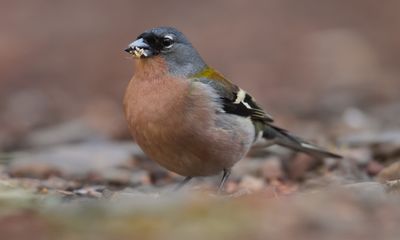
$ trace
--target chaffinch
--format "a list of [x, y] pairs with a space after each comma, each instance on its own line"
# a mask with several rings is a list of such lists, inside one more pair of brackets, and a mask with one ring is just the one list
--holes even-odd
[[186, 183], [193, 177], [215, 175], [223, 171], [223, 176], [219, 186], [221, 190], [235, 163], [242, 159], [256, 142], [263, 142], [265, 147], [276, 144], [319, 157], [339, 158], [340, 156], [325, 150], [292, 134], [285, 130], [274, 125], [272, 117], [263, 110], [248, 93], [232, 83], [219, 73], [207, 65], [196, 50], [182, 33], [171, 27], [161, 27], [148, 30], [137, 37], [125, 51], [133, 55], [136, 67], [135, 74], [129, 83], [124, 98], [124, 110], [130, 131], [137, 143], [150, 158], [169, 170], [186, 177], [179, 187]]

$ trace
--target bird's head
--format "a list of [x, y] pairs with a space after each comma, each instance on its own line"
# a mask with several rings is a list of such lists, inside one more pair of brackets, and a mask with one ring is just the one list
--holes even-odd
[[146, 31], [139, 35], [136, 40], [131, 43], [125, 51], [132, 55], [140, 61], [150, 61], [158, 57], [162, 58], [168, 66], [170, 73], [182, 76], [188, 76], [197, 72], [206, 66], [204, 62], [196, 50], [182, 33], [176, 29], [171, 27], [158, 27]]

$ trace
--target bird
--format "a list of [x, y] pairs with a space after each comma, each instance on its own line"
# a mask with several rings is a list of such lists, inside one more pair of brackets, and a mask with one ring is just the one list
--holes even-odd
[[272, 116], [262, 109], [251, 95], [230, 81], [220, 73], [208, 65], [183, 33], [173, 27], [157, 27], [144, 31], [124, 50], [134, 58], [134, 66], [135, 72], [127, 86], [123, 100], [124, 111], [129, 130], [136, 142], [148, 157], [167, 169], [184, 177], [183, 181], [177, 185], [177, 190], [194, 178], [222, 174], [222, 178], [217, 191], [221, 192], [233, 166], [244, 157], [254, 145], [266, 147], [273, 145], [278, 145], [319, 158], [342, 158], [338, 154], [330, 152], [310, 142], [303, 139], [276, 125]]

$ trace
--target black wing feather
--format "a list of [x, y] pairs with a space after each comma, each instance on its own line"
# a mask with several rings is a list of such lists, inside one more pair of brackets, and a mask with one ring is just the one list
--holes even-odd
[[[230, 87], [226, 88], [220, 81], [216, 81], [209, 78], [197, 78], [193, 81], [198, 81], [213, 87], [218, 93], [221, 97], [223, 105], [223, 110], [227, 113], [238, 115], [238, 116], [249, 117], [254, 121], [257, 121], [263, 123], [269, 123], [273, 122], [273, 118], [264, 111], [255, 101], [252, 97], [237, 86], [231, 83]], [[239, 93], [245, 93], [243, 100], [239, 102], [236, 102]]]
[[272, 117], [266, 114], [256, 103], [250, 95], [246, 93], [244, 100], [238, 103], [234, 102], [237, 96], [237, 92], [232, 94], [236, 97], [234, 98], [228, 98], [224, 97], [222, 98], [223, 102], [224, 112], [234, 114], [245, 117], [249, 117], [253, 120], [256, 121], [260, 121], [264, 123], [269, 123], [273, 122], [273, 121]]

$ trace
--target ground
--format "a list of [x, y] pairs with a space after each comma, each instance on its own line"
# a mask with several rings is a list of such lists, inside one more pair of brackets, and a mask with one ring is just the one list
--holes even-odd
[[339, 239], [395, 239], [400, 233], [396, 224], [400, 219], [399, 203], [400, 181], [399, 149], [400, 133], [393, 131], [374, 135], [362, 134], [342, 138], [340, 147], [332, 149], [344, 155], [343, 159], [333, 159], [317, 160], [302, 154], [296, 154], [280, 148], [272, 148], [268, 151], [255, 151], [235, 166], [233, 173], [226, 185], [226, 192], [218, 195], [215, 189], [220, 177], [196, 179], [179, 191], [173, 191], [174, 186], [183, 178], [161, 168], [145, 156], [135, 144], [129, 141], [119, 141], [97, 140], [43, 147], [29, 151], [10, 152], [2, 155], [2, 166], [0, 172], [0, 232], [9, 239], [52, 239], [136, 239], [172, 239], [192, 237], [202, 239], [241, 239], [245, 238], [260, 239], [270, 236], [276, 239]]

